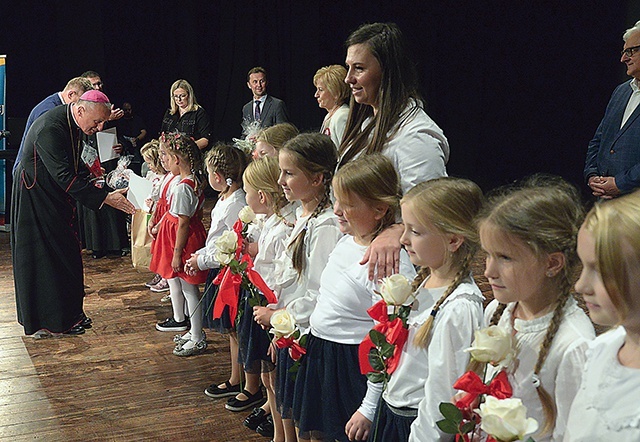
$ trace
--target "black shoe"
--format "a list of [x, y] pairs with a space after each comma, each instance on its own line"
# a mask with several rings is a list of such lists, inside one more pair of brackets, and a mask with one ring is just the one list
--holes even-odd
[[88, 329], [92, 328], [92, 319], [88, 317], [87, 317], [85, 313], [82, 314], [82, 319], [79, 324], [81, 326], [86, 329]]
[[234, 396], [241, 392], [240, 383], [233, 385], [230, 384], [229, 381], [224, 381], [224, 388], [219, 388], [217, 382], [216, 384], [212, 384], [203, 391], [208, 396], [214, 398], [221, 398], [225, 397]]
[[190, 324], [189, 319], [186, 319], [181, 322], [176, 322], [173, 318], [169, 318], [164, 321], [156, 324], [156, 330], [164, 332], [168, 331], [171, 332], [176, 332], [185, 331], [189, 329]]
[[93, 259], [99, 259], [104, 257], [108, 254], [106, 252], [102, 251], [93, 251], [92, 256]]
[[274, 436], [274, 427], [273, 420], [271, 415], [268, 415], [265, 421], [256, 428], [256, 432], [262, 436], [266, 437], [271, 438]]
[[78, 335], [83, 334], [85, 333], [85, 329], [82, 325], [78, 324], [76, 325], [70, 329], [62, 333], [65, 335]]
[[225, 405], [225, 409], [236, 412], [243, 411], [252, 407], [262, 405], [266, 400], [264, 397], [261, 388], [255, 394], [251, 394], [246, 390], [242, 390], [242, 393], [248, 398], [244, 400], [238, 399], [235, 397], [230, 398]]
[[247, 416], [243, 422], [243, 425], [253, 431], [256, 431], [257, 427], [263, 423], [270, 415], [266, 413], [266, 412], [263, 408], [257, 407]]

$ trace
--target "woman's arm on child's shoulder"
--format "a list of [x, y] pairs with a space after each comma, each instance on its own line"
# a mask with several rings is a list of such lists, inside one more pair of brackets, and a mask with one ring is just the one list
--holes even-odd
[[369, 279], [371, 280], [383, 278], [399, 272], [400, 254], [401, 247], [400, 240], [404, 228], [402, 224], [394, 224], [383, 231], [376, 237], [367, 250], [360, 264], [369, 264]]

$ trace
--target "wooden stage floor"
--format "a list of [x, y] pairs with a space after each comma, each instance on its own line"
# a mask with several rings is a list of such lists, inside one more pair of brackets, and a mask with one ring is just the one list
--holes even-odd
[[250, 411], [233, 413], [224, 409], [224, 399], [215, 400], [204, 395], [203, 391], [211, 382], [227, 380], [229, 367], [228, 339], [212, 332], [208, 334], [209, 347], [204, 354], [182, 359], [173, 355], [172, 334], [155, 331], [154, 323], [170, 316], [170, 304], [159, 302], [162, 295], [150, 292], [143, 284], [150, 276], [132, 269], [130, 257], [94, 259], [84, 253], [86, 291], [85, 310], [94, 322], [94, 327], [81, 336], [37, 340], [24, 336], [22, 327], [17, 323], [9, 241], [9, 233], [0, 232], [0, 441], [239, 441], [268, 440], [242, 426], [243, 419]]

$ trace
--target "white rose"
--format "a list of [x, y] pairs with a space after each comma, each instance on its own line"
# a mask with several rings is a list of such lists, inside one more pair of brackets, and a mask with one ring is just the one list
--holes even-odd
[[412, 290], [411, 283], [404, 275], [396, 274], [383, 279], [381, 283], [381, 295], [386, 303], [389, 305], [401, 306], [412, 296]]
[[225, 266], [229, 264], [234, 258], [236, 254], [231, 254], [219, 251], [215, 251], [214, 258], [220, 265]]
[[515, 356], [515, 348], [513, 335], [507, 330], [501, 327], [494, 325], [474, 332], [474, 340], [471, 347], [464, 350], [471, 353], [474, 360], [481, 362], [490, 363], [494, 365], [508, 366]]
[[253, 210], [248, 206], [244, 206], [240, 211], [238, 216], [241, 221], [245, 224], [248, 224], [254, 222], [256, 218], [256, 216]]
[[476, 410], [481, 417], [481, 428], [487, 433], [502, 442], [510, 442], [524, 439], [525, 435], [535, 432], [538, 428], [538, 423], [535, 419], [526, 417], [527, 410], [519, 398], [498, 399], [492, 396], [487, 395], [484, 403], [480, 404], [480, 409]]
[[287, 338], [295, 332], [296, 328], [296, 323], [293, 317], [289, 313], [285, 308], [280, 310], [276, 310], [271, 317], [270, 323], [273, 328], [272, 332], [277, 338], [283, 337]]
[[216, 249], [220, 252], [230, 254], [235, 253], [237, 246], [237, 235], [234, 231], [230, 230], [224, 232], [221, 236], [217, 238], [214, 242]]

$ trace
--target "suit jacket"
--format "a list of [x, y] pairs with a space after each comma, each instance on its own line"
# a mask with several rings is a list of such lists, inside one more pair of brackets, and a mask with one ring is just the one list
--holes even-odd
[[593, 138], [589, 144], [585, 164], [584, 177], [587, 182], [590, 176], [613, 176], [621, 193], [628, 193], [640, 186], [640, 104], [632, 113], [622, 128], [620, 126], [626, 106], [633, 91], [630, 85], [632, 79], [616, 87], [606, 109], [605, 114]]
[[[277, 124], [287, 122], [290, 120], [289, 119], [285, 103], [280, 99], [267, 95], [261, 111], [261, 127], [268, 127]], [[253, 107], [253, 99], [243, 106], [243, 122], [251, 122], [255, 121]]]
[[15, 171], [22, 156], [25, 140], [30, 127], [37, 118], [49, 110], [63, 104], [58, 91], [43, 100], [33, 108], [27, 120], [19, 149], [16, 155], [16, 159], [14, 164], [13, 171]]

